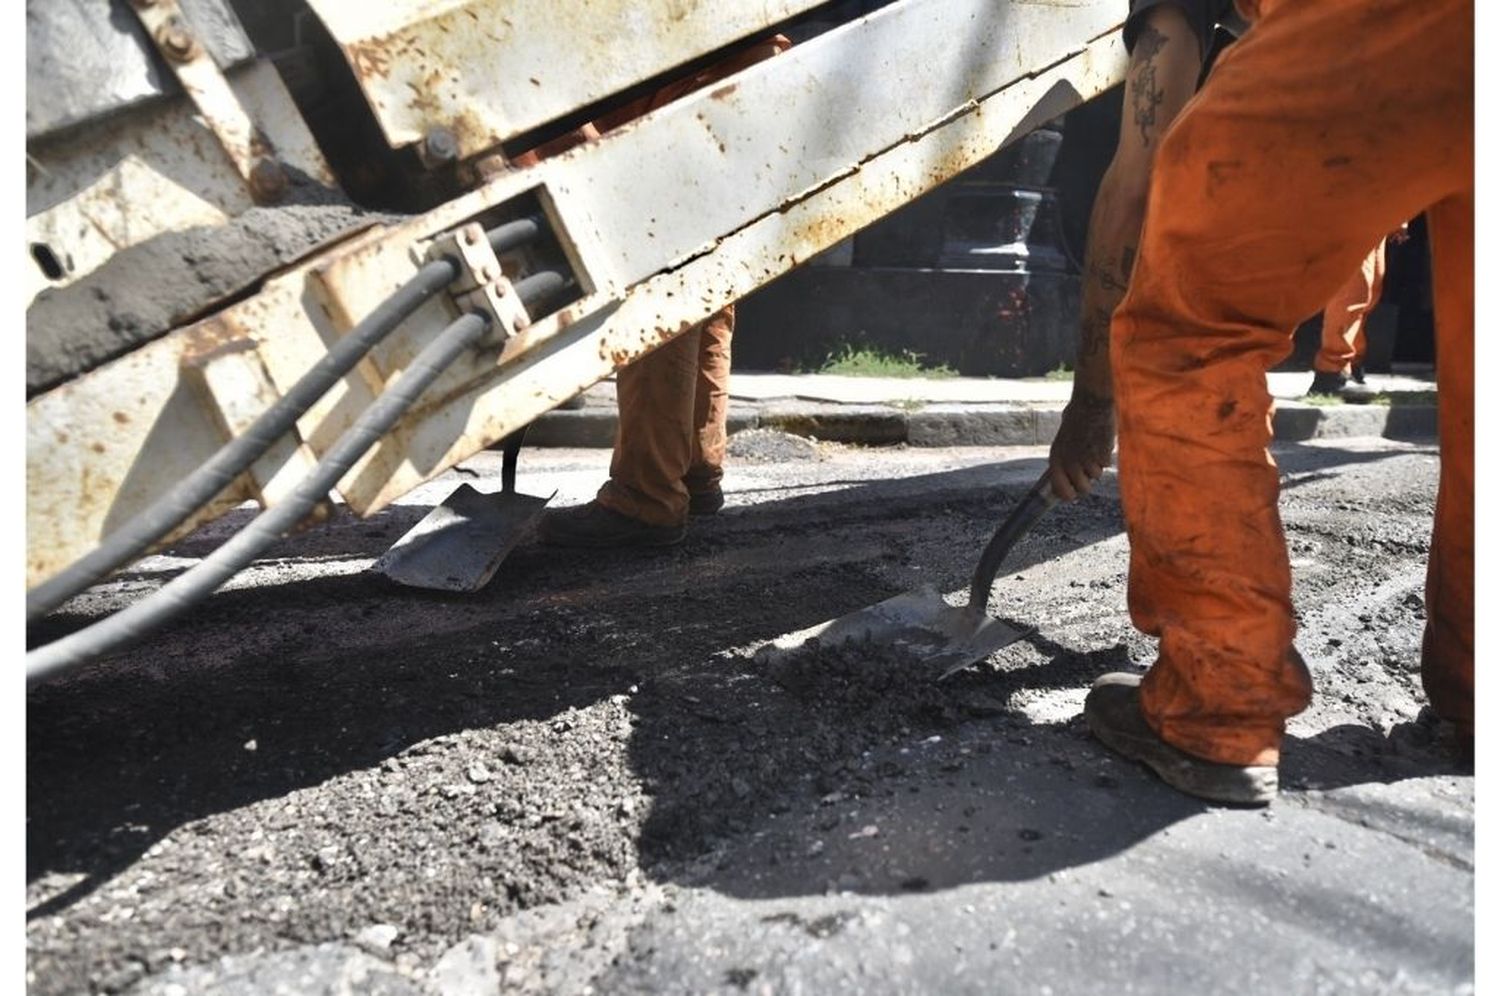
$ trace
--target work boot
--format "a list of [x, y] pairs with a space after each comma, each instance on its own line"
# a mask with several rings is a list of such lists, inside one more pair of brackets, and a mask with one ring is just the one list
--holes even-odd
[[1306, 391], [1307, 396], [1335, 397], [1350, 403], [1361, 403], [1370, 401], [1377, 392], [1365, 384], [1362, 379], [1353, 380], [1339, 373], [1316, 371], [1311, 387]]
[[1269, 804], [1278, 792], [1278, 774], [1276, 766], [1242, 766], [1215, 762], [1193, 756], [1167, 743], [1149, 726], [1141, 712], [1139, 694], [1141, 675], [1110, 672], [1096, 679], [1085, 701], [1084, 715], [1091, 732], [1108, 747], [1125, 756], [1145, 764], [1168, 784], [1182, 792], [1218, 803], [1260, 806]]
[[658, 526], [632, 518], [607, 507], [595, 500], [583, 505], [547, 511], [539, 523], [538, 534], [543, 542], [557, 546], [602, 548], [623, 547], [660, 547], [674, 545], [682, 541], [686, 531], [685, 526]]
[[725, 500], [722, 488], [716, 484], [703, 490], [690, 493], [689, 510], [689, 516], [703, 516], [714, 515], [724, 506]]

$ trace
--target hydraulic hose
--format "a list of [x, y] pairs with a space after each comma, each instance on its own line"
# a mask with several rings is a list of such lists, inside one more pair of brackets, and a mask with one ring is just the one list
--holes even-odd
[[492, 249], [498, 255], [519, 247], [535, 239], [542, 230], [542, 220], [540, 214], [503, 223], [486, 233]]
[[568, 280], [560, 271], [544, 270], [522, 278], [514, 284], [515, 292], [529, 312], [533, 313], [566, 286]]
[[418, 307], [449, 284], [459, 272], [452, 260], [440, 259], [425, 264], [418, 273], [339, 340], [284, 396], [258, 417], [246, 432], [225, 444], [210, 459], [103, 540], [101, 545], [27, 593], [27, 622], [34, 621], [126, 563], [140, 556], [210, 501], [271, 448], [309, 408]]
[[451, 324], [421, 351], [393, 385], [383, 392], [337, 440], [316, 466], [282, 502], [263, 512], [205, 559], [147, 597], [86, 628], [29, 652], [26, 658], [28, 688], [51, 679], [95, 657], [119, 649], [140, 638], [194, 605], [255, 559], [268, 546], [296, 524], [392, 426], [444, 369], [479, 342], [488, 329], [488, 318], [469, 313]]

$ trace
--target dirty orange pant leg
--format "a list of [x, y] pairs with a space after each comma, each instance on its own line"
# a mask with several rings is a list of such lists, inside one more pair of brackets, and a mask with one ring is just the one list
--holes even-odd
[[735, 308], [731, 305], [701, 325], [693, 427], [693, 452], [685, 482], [690, 493], [695, 494], [710, 490], [720, 485], [727, 444], [727, 422]]
[[1441, 467], [1433, 537], [1429, 555], [1426, 596], [1427, 623], [1423, 641], [1422, 676], [1424, 688], [1437, 714], [1456, 723], [1460, 730], [1472, 736], [1474, 705], [1474, 376], [1474, 293], [1473, 274], [1474, 205], [1472, 185], [1464, 196], [1446, 199], [1428, 211], [1428, 223], [1433, 236], [1432, 260], [1437, 329], [1437, 370]]
[[1275, 763], [1286, 721], [1310, 701], [1311, 681], [1294, 650], [1289, 564], [1278, 511], [1278, 471], [1269, 453], [1271, 402], [1264, 373], [1288, 354], [1295, 325], [1325, 304], [1374, 245], [1404, 220], [1430, 208], [1433, 228], [1442, 467], [1430, 574], [1424, 680], [1441, 715], [1472, 716], [1473, 620], [1472, 364], [1473, 0], [1279, 0], [1261, 0], [1261, 19], [1218, 63], [1210, 78], [1166, 136], [1157, 156], [1141, 245], [1128, 292], [1112, 321], [1111, 345], [1118, 411], [1120, 485], [1131, 549], [1129, 604], [1135, 625], [1159, 638], [1158, 659], [1142, 682], [1141, 712], [1163, 739], [1196, 756], [1236, 765]]
[[652, 525], [680, 525], [686, 520], [690, 491], [709, 487], [721, 478], [725, 446], [730, 353], [734, 316], [732, 306], [619, 371], [617, 378], [618, 428], [609, 478], [598, 494], [599, 504]]
[[1383, 238], [1361, 263], [1357, 270], [1330, 299], [1323, 311], [1321, 345], [1313, 363], [1316, 371], [1350, 376], [1352, 366], [1362, 364], [1366, 349], [1366, 319], [1379, 302], [1384, 285], [1386, 244]]

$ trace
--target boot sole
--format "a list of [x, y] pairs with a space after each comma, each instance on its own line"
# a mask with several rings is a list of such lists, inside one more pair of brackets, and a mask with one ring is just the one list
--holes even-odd
[[1196, 758], [1181, 751], [1152, 734], [1138, 735], [1109, 724], [1085, 707], [1086, 723], [1094, 736], [1117, 753], [1145, 765], [1170, 786], [1187, 794], [1217, 803], [1241, 806], [1266, 806], [1277, 797], [1279, 785], [1277, 768], [1268, 766], [1238, 767]]

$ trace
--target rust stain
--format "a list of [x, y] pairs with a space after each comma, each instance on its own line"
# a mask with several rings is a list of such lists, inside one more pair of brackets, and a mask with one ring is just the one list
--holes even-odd
[[352, 42], [345, 46], [345, 52], [354, 70], [356, 77], [362, 80], [374, 77], [389, 77], [392, 61], [391, 47], [400, 39], [394, 35]]
[[129, 416], [123, 412], [119, 411], [115, 411], [112, 416], [114, 421], [118, 424], [126, 424], [130, 422]]
[[720, 100], [724, 100], [738, 89], [738, 83], [730, 83], [712, 90], [710, 94], [710, 99]]
[[180, 365], [184, 367], [204, 366], [215, 357], [233, 353], [256, 350], [258, 344], [254, 337], [237, 319], [235, 312], [231, 310], [200, 322], [187, 331], [184, 347], [181, 353]]

